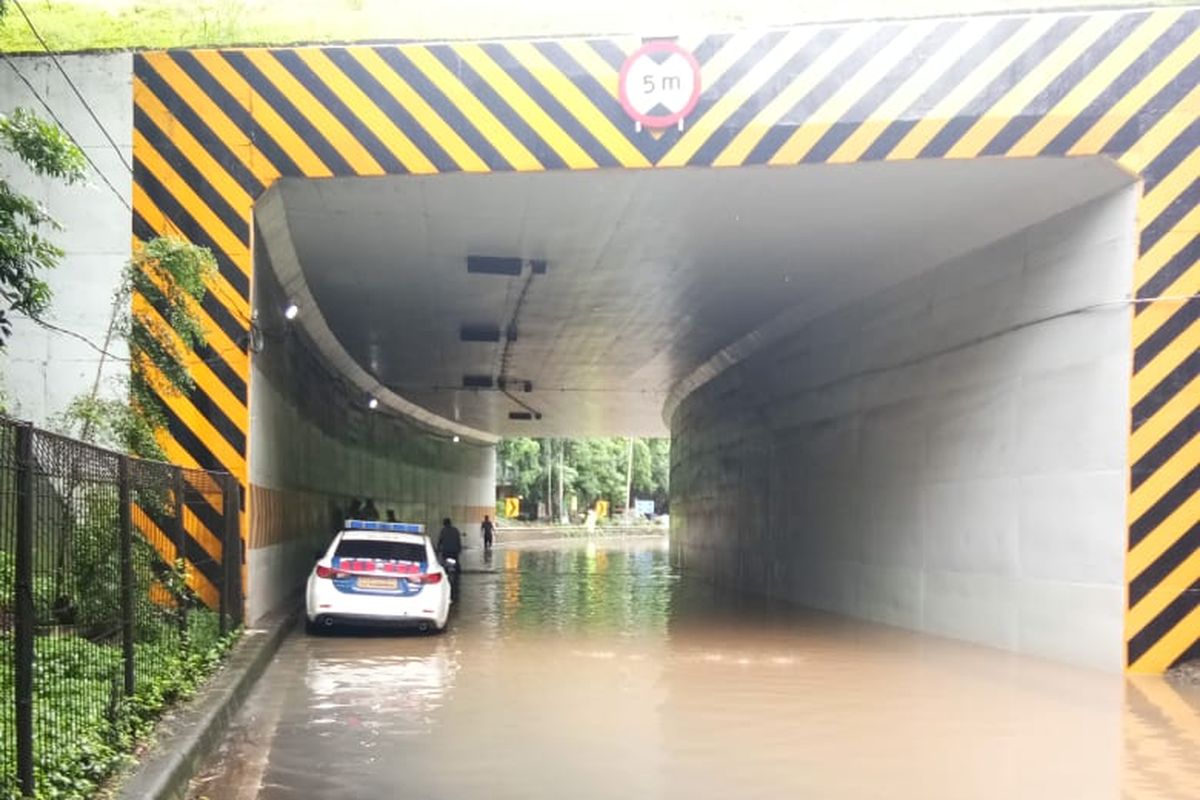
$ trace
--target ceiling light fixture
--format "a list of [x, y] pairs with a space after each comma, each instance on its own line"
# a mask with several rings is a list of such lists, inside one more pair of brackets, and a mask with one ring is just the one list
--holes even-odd
[[455, 444], [460, 442], [460, 436], [456, 435], [452, 436], [452, 440]]
[[284, 317], [288, 320], [293, 320], [298, 316], [299, 310], [298, 305], [293, 302], [286, 307], [284, 311]]
[[494, 378], [490, 375], [473, 374], [463, 375], [462, 382], [463, 389], [491, 389], [494, 385]]
[[467, 272], [470, 273], [516, 277], [521, 275], [524, 262], [520, 257], [503, 257], [468, 255], [466, 260]]
[[374, 410], [378, 408], [379, 404], [379, 400], [375, 397], [371, 396], [369, 399], [367, 404], [369, 409]]

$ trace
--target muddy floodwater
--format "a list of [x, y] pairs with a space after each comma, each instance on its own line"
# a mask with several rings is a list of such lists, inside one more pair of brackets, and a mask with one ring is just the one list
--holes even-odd
[[217, 800], [320, 798], [340, 799], [623, 798], [1000, 799], [1054, 798], [1195, 800], [1200, 797], [1200, 698], [1197, 691], [1155, 678], [1129, 679], [863, 623], [756, 604], [672, 573], [661, 538], [526, 545], [494, 551], [491, 573], [466, 574], [450, 631], [442, 636], [380, 635], [289, 636], [236, 721], [222, 748], [193, 783], [193, 797]]

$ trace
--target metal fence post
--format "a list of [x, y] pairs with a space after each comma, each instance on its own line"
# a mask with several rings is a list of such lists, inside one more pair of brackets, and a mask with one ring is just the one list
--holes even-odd
[[118, 463], [119, 487], [119, 536], [121, 580], [121, 616], [122, 646], [124, 673], [124, 691], [127, 696], [133, 695], [135, 688], [134, 657], [134, 578], [132, 552], [131, 486], [130, 459], [125, 455], [120, 455]]
[[[176, 466], [172, 471], [174, 502], [174, 520], [173, 535], [176, 552], [176, 560], [186, 559], [186, 533], [183, 519], [185, 482], [182, 469]], [[181, 594], [177, 601], [179, 605], [179, 624], [181, 634], [186, 633], [188, 615], [187, 598]], [[172, 571], [177, 565], [171, 564]]]
[[245, 623], [244, 571], [246, 564], [246, 547], [241, 534], [242, 530], [241, 521], [241, 490], [237, 479], [231, 476], [230, 481], [234, 498], [230, 523], [230, 536], [233, 543], [233, 548], [236, 556], [231, 567], [232, 608], [234, 623], [239, 626]]
[[228, 532], [229, 528], [230, 500], [230, 487], [228, 481], [222, 479], [220, 483], [222, 494], [222, 512], [223, 522], [221, 534], [221, 561], [219, 573], [221, 578], [221, 584], [218, 588], [219, 618], [219, 631], [222, 636], [228, 632], [229, 594], [230, 573], [229, 566], [232, 557]]
[[32, 797], [35, 791], [34, 760], [34, 706], [35, 613], [33, 593], [34, 553], [34, 486], [33, 427], [27, 423], [16, 427], [16, 476], [17, 514], [15, 564], [15, 623], [14, 672], [17, 774], [23, 796]]
[[222, 610], [222, 634], [230, 628], [229, 621], [240, 625], [244, 610], [241, 596], [242, 564], [242, 545], [240, 533], [240, 489], [236, 478], [231, 475], [223, 479], [224, 514], [222, 538], [222, 572], [223, 583], [221, 596]]

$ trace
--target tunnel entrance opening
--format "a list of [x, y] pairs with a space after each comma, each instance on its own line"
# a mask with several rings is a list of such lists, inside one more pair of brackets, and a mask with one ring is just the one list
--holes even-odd
[[[466, 468], [478, 484], [462, 515], [491, 506], [491, 444], [497, 436], [673, 435], [673, 553], [679, 563], [723, 583], [854, 616], [1116, 669], [1121, 660], [1129, 325], [1135, 191], [1131, 177], [1104, 158], [938, 161], [762, 168], [436, 175], [279, 181], [256, 204], [255, 307], [268, 340], [253, 360], [250, 483], [289, 491], [322, 486], [332, 496], [392, 492], [409, 513], [437, 517], [439, 475]], [[312, 375], [339, 376], [338, 398], [317, 401]], [[315, 472], [310, 455], [330, 446], [343, 452]], [[396, 415], [368, 413], [372, 397]]]

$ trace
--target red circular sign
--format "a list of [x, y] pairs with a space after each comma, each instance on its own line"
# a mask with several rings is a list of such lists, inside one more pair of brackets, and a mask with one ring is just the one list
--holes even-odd
[[657, 40], [646, 43], [627, 58], [621, 68], [619, 78], [619, 99], [626, 113], [639, 124], [649, 128], [663, 128], [678, 124], [694, 109], [701, 93], [700, 66], [691, 53], [672, 41]]

